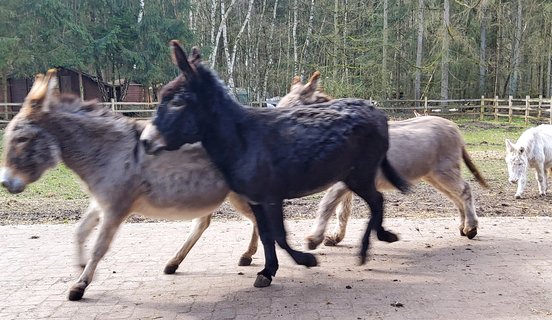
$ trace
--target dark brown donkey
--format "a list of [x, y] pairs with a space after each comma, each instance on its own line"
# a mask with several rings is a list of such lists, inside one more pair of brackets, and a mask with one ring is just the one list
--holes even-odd
[[405, 191], [409, 184], [399, 176], [388, 162], [386, 156], [388, 145], [388, 128], [385, 114], [371, 105], [368, 101], [356, 99], [340, 99], [312, 107], [267, 109], [244, 107], [235, 101], [212, 70], [201, 64], [199, 51], [193, 48], [190, 61], [178, 41], [172, 41], [173, 60], [182, 73], [162, 89], [161, 98], [153, 124], [144, 130], [142, 139], [148, 152], [155, 153], [163, 149], [178, 150], [183, 144], [201, 141], [207, 152], [233, 191], [247, 198], [255, 214], [261, 239], [265, 250], [265, 267], [258, 275], [255, 286], [269, 286], [278, 268], [274, 241], [291, 255], [295, 262], [308, 267], [318, 265], [315, 257], [311, 254], [293, 250], [287, 242], [283, 218], [282, 204], [284, 199], [302, 197], [322, 190], [339, 181], [344, 182], [348, 188], [364, 199], [370, 207], [372, 214], [364, 236], [360, 253], [362, 264], [366, 258], [370, 233], [374, 228], [380, 240], [391, 242], [398, 240], [395, 234], [383, 229], [383, 195], [376, 190], [375, 177], [379, 167], [395, 187]]

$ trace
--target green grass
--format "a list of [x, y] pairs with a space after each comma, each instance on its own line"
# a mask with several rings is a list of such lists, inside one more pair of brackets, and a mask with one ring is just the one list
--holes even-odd
[[[527, 126], [523, 123], [518, 122], [510, 124], [509, 123], [486, 121], [482, 122], [464, 119], [456, 119], [455, 121], [459, 126], [468, 145], [468, 150], [472, 153], [481, 153], [485, 151], [504, 152], [504, 139], [508, 138], [514, 140], [516, 140], [522, 132], [533, 125]], [[49, 171], [37, 182], [29, 186], [23, 193], [16, 195], [11, 195], [4, 190], [0, 190], [0, 197], [6, 197], [16, 199], [29, 199], [38, 200], [43, 199], [64, 200], [85, 199], [87, 196], [82, 187], [79, 178], [62, 164], [61, 164], [54, 169]], [[477, 159], [478, 164], [487, 175], [497, 179], [501, 179], [506, 169], [502, 159], [496, 156], [492, 156], [487, 160], [485, 154], [482, 159]], [[3, 131], [0, 129], [0, 136], [3, 136]], [[2, 145], [0, 145], [0, 153], [2, 150]]]

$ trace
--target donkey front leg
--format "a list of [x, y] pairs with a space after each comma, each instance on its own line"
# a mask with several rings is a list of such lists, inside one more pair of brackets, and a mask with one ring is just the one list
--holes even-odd
[[200, 217], [192, 220], [192, 229], [189, 235], [186, 239], [182, 247], [178, 251], [173, 258], [168, 261], [164, 269], [164, 274], [174, 274], [178, 267], [201, 236], [205, 230], [209, 227], [212, 215], [212, 213], [203, 217]]
[[517, 184], [517, 190], [515, 196], [516, 199], [520, 199], [521, 198], [525, 188], [527, 179], [526, 174], [522, 174]]
[[254, 287], [266, 287], [270, 285], [272, 281], [272, 277], [275, 276], [279, 267], [275, 247], [274, 239], [272, 236], [269, 224], [265, 212], [261, 206], [262, 205], [250, 204], [250, 206], [255, 215], [255, 220], [256, 218], [260, 238], [263, 245], [265, 257], [265, 265], [264, 269], [257, 273], [257, 277], [254, 283]]
[[105, 213], [103, 221], [100, 227], [98, 235], [92, 251], [92, 254], [91, 258], [86, 265], [81, 275], [78, 279], [76, 283], [71, 286], [68, 298], [72, 301], [80, 300], [82, 297], [86, 288], [91, 282], [97, 266], [99, 262], [103, 257], [107, 251], [115, 234], [126, 215], [116, 215]]
[[318, 206], [315, 222], [312, 227], [310, 234], [306, 237], [308, 249], [315, 250], [324, 239], [324, 234], [329, 220], [339, 204], [344, 200], [344, 196], [349, 192], [350, 192], [346, 185], [342, 182], [338, 182], [327, 190]]
[[84, 270], [86, 263], [87, 259], [84, 252], [84, 244], [94, 227], [98, 225], [100, 218], [101, 209], [97, 203], [93, 198], [89, 204], [88, 208], [86, 209], [85, 213], [78, 223], [77, 228], [76, 234], [77, 252], [77, 262], [80, 267]]

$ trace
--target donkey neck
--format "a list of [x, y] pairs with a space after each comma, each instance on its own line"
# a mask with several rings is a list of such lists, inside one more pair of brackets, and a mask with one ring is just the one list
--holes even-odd
[[96, 116], [70, 112], [55, 112], [45, 118], [44, 128], [55, 137], [59, 145], [63, 162], [89, 185], [99, 176], [98, 172], [105, 171], [108, 166], [119, 165], [125, 165], [125, 161], [134, 160], [138, 157], [138, 135], [132, 122], [127, 119], [108, 115]]

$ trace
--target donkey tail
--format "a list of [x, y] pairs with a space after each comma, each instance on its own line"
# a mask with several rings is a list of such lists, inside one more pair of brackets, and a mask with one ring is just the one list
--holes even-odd
[[398, 173], [389, 162], [386, 155], [381, 165], [381, 168], [386, 179], [395, 187], [399, 190], [404, 193], [410, 191], [411, 184], [406, 180], [398, 174]]
[[463, 145], [462, 147], [462, 155], [464, 162], [468, 168], [472, 173], [477, 181], [478, 181], [480, 185], [488, 189], [490, 188], [486, 181], [481, 174], [475, 165], [472, 161], [467, 151]]

